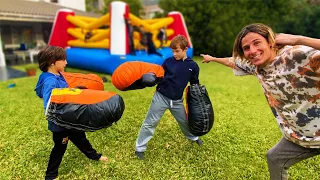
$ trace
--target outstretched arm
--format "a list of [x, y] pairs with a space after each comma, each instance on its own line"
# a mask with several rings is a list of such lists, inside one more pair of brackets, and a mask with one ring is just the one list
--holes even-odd
[[276, 44], [281, 46], [282, 45], [303, 45], [311, 47], [315, 49], [320, 50], [320, 39], [312, 38], [304, 36], [298, 35], [284, 34], [282, 33], [277, 35], [275, 40]]
[[207, 54], [201, 54], [199, 55], [203, 57], [203, 59], [202, 63], [216, 62], [232, 68], [234, 68], [234, 63], [228, 59], [230, 59], [230, 57], [220, 58], [214, 57]]

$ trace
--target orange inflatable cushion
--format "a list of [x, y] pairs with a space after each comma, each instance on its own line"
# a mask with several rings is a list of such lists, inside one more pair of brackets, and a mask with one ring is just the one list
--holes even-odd
[[93, 74], [72, 73], [67, 72], [63, 72], [62, 74], [67, 82], [69, 88], [74, 88], [79, 86], [83, 86], [87, 88], [87, 89], [100, 90], [104, 90], [103, 80], [97, 75]]
[[155, 64], [145, 62], [137, 61], [133, 61], [131, 62], [127, 62], [122, 64], [116, 69], [112, 75], [112, 82], [115, 87], [120, 90], [123, 90], [127, 88], [131, 85], [136, 81], [142, 78], [143, 75], [147, 73], [153, 73], [155, 74], [157, 78], [163, 78], [164, 76], [164, 70], [162, 66]]

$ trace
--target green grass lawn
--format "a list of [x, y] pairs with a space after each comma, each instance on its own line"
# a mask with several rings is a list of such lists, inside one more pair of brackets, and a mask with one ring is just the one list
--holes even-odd
[[[155, 88], [147, 88], [140, 90], [123, 92], [119, 91], [109, 82], [105, 83], [105, 90], [115, 92], [121, 95], [125, 102], [126, 108], [122, 117], [118, 123], [106, 129], [87, 133], [87, 137], [95, 148], [109, 158], [109, 162], [105, 163], [98, 162], [87, 159], [74, 145], [70, 143], [59, 169], [59, 179], [160, 179], [217, 179], [221, 180], [232, 179], [269, 179], [265, 155], [267, 150], [277, 143], [281, 136], [280, 131], [263, 94], [262, 90], [255, 77], [238, 77], [234, 76], [231, 69], [215, 63], [201, 64], [200, 57], [195, 57], [200, 67], [200, 82], [207, 87], [215, 112], [215, 119], [214, 126], [208, 134], [202, 137], [205, 146], [200, 146], [185, 139], [171, 114], [166, 112], [157, 128], [154, 136], [148, 144], [145, 161], [140, 161], [134, 156], [135, 142], [138, 132], [148, 110]], [[38, 76], [16, 79], [0, 82], [0, 179], [43, 179], [50, 151], [53, 145], [51, 132], [47, 130], [47, 124], [43, 112], [43, 101], [37, 97], [34, 91]], [[291, 168], [289, 172], [291, 179], [320, 179], [320, 158], [316, 157], [299, 163]], [[11, 83], [16, 83], [16, 87], [10, 89], [6, 87]], [[77, 72], [70, 68], [66, 71]]]

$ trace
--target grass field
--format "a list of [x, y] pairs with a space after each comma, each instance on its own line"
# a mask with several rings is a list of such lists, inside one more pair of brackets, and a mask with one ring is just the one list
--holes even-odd
[[[215, 119], [214, 126], [208, 134], [202, 137], [205, 145], [200, 147], [184, 138], [176, 122], [170, 113], [166, 112], [156, 130], [155, 135], [148, 144], [145, 161], [139, 161], [134, 154], [136, 137], [149, 107], [155, 88], [147, 88], [139, 90], [124, 92], [119, 91], [109, 82], [105, 83], [105, 90], [115, 92], [121, 95], [125, 102], [126, 108], [122, 117], [119, 122], [109, 128], [86, 134], [94, 148], [109, 158], [109, 162], [103, 163], [89, 160], [70, 142], [59, 170], [59, 179], [156, 179], [217, 179], [221, 180], [234, 179], [269, 179], [265, 155], [267, 150], [277, 143], [281, 136], [278, 126], [268, 106], [258, 81], [253, 77], [235, 77], [230, 69], [214, 63], [206, 64], [201, 64], [200, 58], [195, 58], [200, 66], [200, 82], [207, 87], [215, 112]], [[51, 138], [51, 132], [47, 130], [47, 122], [43, 114], [43, 101], [36, 96], [34, 90], [38, 76], [15, 79], [0, 83], [0, 179], [43, 179], [50, 151], [53, 145]], [[289, 172], [291, 179], [320, 179], [320, 157], [306, 160], [292, 167]], [[6, 88], [11, 83], [16, 83], [16, 88]], [[75, 71], [73, 68], [66, 71]]]

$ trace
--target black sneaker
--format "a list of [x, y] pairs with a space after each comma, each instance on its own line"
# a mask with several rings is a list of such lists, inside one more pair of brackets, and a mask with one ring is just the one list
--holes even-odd
[[135, 151], [135, 155], [141, 160], [144, 160], [145, 159], [144, 154], [144, 152], [141, 152]]
[[199, 146], [200, 146], [204, 145], [203, 144], [202, 140], [200, 138], [195, 141]]

